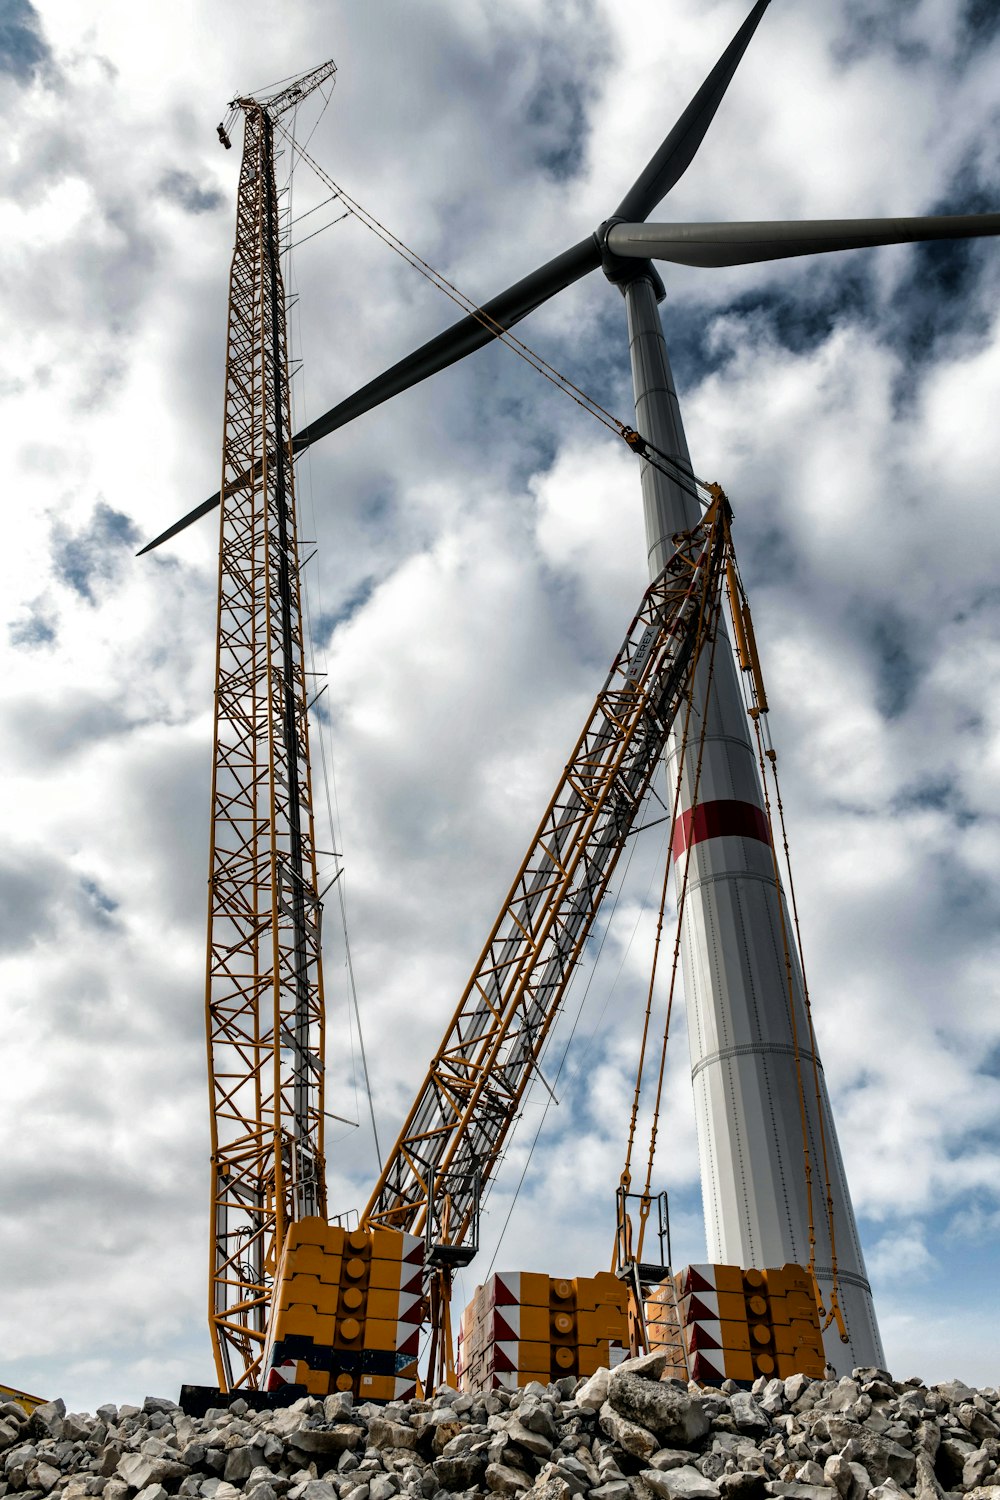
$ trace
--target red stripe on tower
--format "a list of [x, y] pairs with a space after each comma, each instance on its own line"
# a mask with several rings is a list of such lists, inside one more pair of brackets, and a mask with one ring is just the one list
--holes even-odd
[[717, 800], [699, 804], [681, 814], [675, 826], [672, 848], [673, 856], [676, 860], [687, 848], [707, 839], [722, 837], [744, 837], [771, 845], [770, 829], [764, 810], [753, 804], [736, 800]]

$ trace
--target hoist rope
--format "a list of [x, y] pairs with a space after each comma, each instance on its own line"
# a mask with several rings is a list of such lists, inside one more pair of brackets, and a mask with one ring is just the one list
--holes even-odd
[[[646, 1177], [640, 1207], [640, 1230], [636, 1257], [641, 1260], [644, 1234], [649, 1211], [651, 1185], [665, 1072], [666, 1055], [678, 974], [683, 920], [689, 885], [689, 873], [694, 844], [693, 840], [687, 840], [678, 906], [670, 983], [660, 1056], [656, 1092], [651, 1124]], [[699, 795], [707, 727], [707, 713], [702, 719], [695, 779], [691, 807], [697, 807]], [[706, 703], [713, 683], [718, 631], [713, 629], [707, 670], [705, 696]], [[669, 874], [669, 860], [664, 883], [665, 890]]]
[[[349, 992], [376, 1156], [381, 1171], [383, 1161], [364, 1037], [349, 932], [346, 896], [346, 876], [341, 853], [336, 853], [336, 883]], [[332, 749], [328, 760], [326, 736], [321, 732], [317, 735], [324, 793], [333, 851], [343, 850], [339, 803]], [[314, 665], [316, 661], [316, 641], [312, 625], [311, 590], [309, 578], [300, 567], [299, 573], [306, 635]], [[285, 227], [285, 234], [290, 236], [294, 177], [294, 155], [290, 159], [286, 188], [288, 200], [288, 223]], [[315, 524], [315, 507], [312, 490], [310, 465], [306, 472], [310, 477], [307, 485], [310, 506]], [[293, 265], [289, 257], [288, 278], [290, 283], [294, 281]], [[322, 597], [318, 601], [318, 615], [322, 616]], [[297, 103], [293, 115], [293, 130], [298, 112]], [[323, 94], [325, 110], [329, 102], [329, 95]], [[357, 1092], [357, 1076], [354, 1072], [355, 1096]], [[311, 138], [318, 124], [318, 119], [307, 140]], [[286, 252], [294, 248], [289, 242]], [[312, 536], [318, 535], [314, 525]]]
[[291, 147], [312, 169], [320, 179], [357, 219], [408, 264], [501, 342], [518, 354], [526, 363], [605, 427], [624, 440], [630, 449], [676, 483], [687, 493], [703, 502], [708, 488], [707, 484], [612, 413], [493, 317], [351, 197], [284, 128], [279, 120], [274, 124], [288, 139]]
[[[639, 1203], [639, 1231], [634, 1258], [641, 1262], [645, 1235], [651, 1204], [651, 1188], [672, 1013], [680, 964], [680, 951], [694, 842], [687, 840], [678, 899], [670, 981], [660, 1054], [655, 1099], [651, 1118], [646, 1177]], [[708, 631], [711, 641], [705, 685], [704, 704], [708, 703], [713, 681], [718, 638], [719, 584], [714, 583], [714, 597], [710, 596], [708, 585], [713, 583], [710, 557], [705, 557], [706, 583], [699, 618], [694, 661], [699, 662]], [[670, 880], [672, 839], [664, 875], [660, 913], [650, 979], [650, 1000], [655, 982], [661, 936], [663, 911], [665, 907]], [[692, 809], [698, 804], [707, 732], [707, 713], [703, 711], [691, 803]], [[684, 751], [679, 755], [673, 816], [671, 827], [675, 826], [684, 773]], [[717, 546], [716, 528], [723, 524], [722, 507], [713, 529], [711, 547]]]
[[[620, 1180], [621, 1185], [627, 1192], [631, 1185], [631, 1162], [638, 1117], [647, 1043], [652, 1009], [656, 968], [669, 885], [672, 845], [672, 839], [668, 844], [660, 900], [651, 976], [648, 988], [641, 1041], [631, 1108], [624, 1167]], [[671, 836], [676, 825], [681, 789], [681, 772], [688, 745], [690, 725], [693, 709], [693, 695], [689, 693], [686, 698], [685, 711], [674, 791], [669, 819], [669, 825]]]
[[[833, 1197], [816, 1042], [802, 948], [801, 933], [791, 865], [790, 850], [777, 770], [777, 755], [760, 722], [767, 709], [760, 666], [755, 653], [751, 669], [743, 672], [744, 694], [749, 697], [748, 714], [753, 724], [768, 828], [782, 942], [802, 1136], [808, 1215], [809, 1257], [808, 1269], [824, 1329], [836, 1321], [843, 1342], [848, 1340], [840, 1302]], [[798, 955], [809, 1044], [831, 1258], [831, 1280], [828, 1310], [824, 1306], [816, 1276], [816, 1245], [812, 1161], [795, 996], [793, 946], [787, 923], [766, 765], [770, 764], [794, 925], [794, 945]], [[727, 592], [737, 638], [743, 640], [749, 619], [748, 602], [730, 544], [731, 569], [727, 573]]]
[[[831, 1280], [829, 1315], [824, 1326], [828, 1328], [835, 1319], [841, 1335], [847, 1337], [839, 1301], [839, 1286], [834, 1207], [822, 1094], [817, 1051], [810, 996], [802, 949], [801, 933], [786, 826], [777, 768], [777, 754], [769, 745], [766, 754], [770, 763], [782, 840], [785, 867], [802, 979], [804, 1006], [808, 1025], [811, 1065], [816, 1103], [830, 1244]], [[759, 751], [761, 747], [760, 718], [754, 720]]]
[[[606, 923], [588, 976], [586, 985], [553, 1078], [553, 1087], [559, 1082], [601, 959], [606, 941], [610, 933], [625, 885], [636, 846], [634, 841], [625, 861]], [[553, 1101], [551, 1092], [545, 1100], [541, 1119], [537, 1127], [495, 1247], [486, 1275], [490, 1276], [528, 1171], [532, 1158]], [[568, 1076], [567, 1082], [572, 1085], [581, 1075], [595, 1037], [613, 996], [635, 937], [641, 917], [640, 911], [614, 980], [594, 1024], [586, 1047]], [[651, 874], [647, 895], [652, 885]]]

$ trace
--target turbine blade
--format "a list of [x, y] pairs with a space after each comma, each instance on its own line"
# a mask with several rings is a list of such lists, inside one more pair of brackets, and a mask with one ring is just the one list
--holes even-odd
[[689, 166], [702, 142], [744, 54], [771, 0], [759, 0], [706, 80], [615, 211], [614, 217], [629, 220], [645, 220], [677, 182]]
[[607, 234], [607, 247], [614, 255], [628, 258], [661, 260], [694, 267], [724, 267], [883, 245], [1000, 235], [1000, 213], [969, 215], [880, 219], [674, 224], [615, 224]]
[[[491, 326], [485, 326], [476, 316], [468, 315], [302, 429], [291, 441], [296, 455], [325, 436], [492, 341], [498, 335]], [[508, 329], [566, 287], [601, 265], [601, 250], [595, 237], [591, 235], [481, 306], [481, 310], [493, 324]], [[139, 557], [174, 536], [218, 505], [221, 497], [217, 492], [140, 550]], [[249, 478], [249, 474], [232, 482], [236, 489]]]
[[220, 492], [216, 493], [169, 527], [139, 550], [136, 556], [143, 556], [187, 528], [191, 524], [217, 507], [220, 500]]

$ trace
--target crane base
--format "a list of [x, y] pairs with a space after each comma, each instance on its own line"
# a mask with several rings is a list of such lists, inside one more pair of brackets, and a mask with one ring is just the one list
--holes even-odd
[[245, 1390], [239, 1389], [224, 1392], [212, 1386], [182, 1385], [179, 1397], [179, 1404], [185, 1415], [195, 1418], [203, 1418], [211, 1408], [227, 1409], [237, 1401], [243, 1401], [248, 1409], [258, 1411], [289, 1406], [309, 1393], [304, 1385], [285, 1384], [275, 1391]]

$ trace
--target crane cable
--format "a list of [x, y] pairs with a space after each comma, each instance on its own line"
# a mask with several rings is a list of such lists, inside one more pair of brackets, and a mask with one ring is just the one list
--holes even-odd
[[[660, 899], [653, 955], [630, 1119], [624, 1167], [620, 1180], [621, 1187], [627, 1192], [631, 1185], [631, 1162], [637, 1123], [657, 968], [670, 883], [672, 839], [668, 846]], [[669, 1031], [678, 963], [680, 930], [690, 857], [690, 845], [686, 856], [677, 916], [677, 933], [661, 1053], [645, 1186], [640, 1199], [640, 1231], [634, 1258], [640, 1259], [651, 1202], [650, 1189]], [[713, 672], [719, 599], [708, 602], [705, 587], [699, 611], [697, 635], [693, 655], [693, 665], [699, 660], [707, 631], [712, 632], [712, 649], [709, 662], [708, 684], [710, 688]], [[694, 695], [688, 692], [670, 818], [671, 831], [676, 827], [682, 787], [683, 771], [688, 747]], [[697, 804], [707, 721], [703, 714], [699, 742], [692, 805]], [[629, 1244], [616, 1244], [617, 1260], [633, 1258]], [[705, 553], [717, 543], [714, 527]], [[707, 557], [702, 566], [709, 570], [710, 563]], [[706, 602], [711, 617], [706, 622]], [[630, 1227], [625, 1221], [625, 1233], [630, 1234]], [[706, 572], [706, 586], [710, 580], [710, 574]]]
[[[726, 576], [728, 597], [744, 684], [750, 681], [748, 714], [753, 724], [768, 827], [782, 941], [802, 1136], [808, 1213], [809, 1260], [808, 1269], [824, 1331], [836, 1322], [842, 1342], [850, 1342], [840, 1301], [832, 1186], [814, 1026], [801, 942], [801, 934], [787, 831], [777, 769], [777, 753], [760, 724], [768, 706], [746, 593], [739, 575], [730, 541]], [[827, 1309], [817, 1281], [812, 1165], [794, 985], [793, 946], [786, 919], [767, 772], [768, 763], [774, 787], [801, 977], [818, 1126], [831, 1259], [831, 1282]]]
[[[344, 965], [346, 971], [376, 1157], [381, 1171], [383, 1156], [379, 1137], [350, 940], [346, 896], [346, 876], [342, 853], [334, 853], [336, 874], [330, 884], [336, 884], [345, 956]], [[320, 732], [318, 736], [323, 787], [333, 850], [342, 850], [341, 822], [332, 737], [328, 762], [326, 737]], [[316, 636], [314, 631], [309, 578], [300, 564], [299, 571], [305, 630], [314, 667], [316, 663]], [[285, 254], [295, 248], [290, 242], [295, 159], [291, 156], [285, 188], [288, 200], [287, 221], [282, 232], [289, 242], [285, 247]], [[299, 106], [296, 102], [292, 115], [292, 132], [280, 127], [293, 146], [297, 144], [294, 134]], [[306, 139], [308, 144], [329, 104], [331, 96], [321, 91], [324, 107]], [[305, 486], [315, 522], [315, 504], [310, 481]], [[294, 282], [293, 262], [289, 254], [287, 281]], [[357, 1075], [353, 1065], [353, 1035], [351, 1043], [356, 1108], [357, 1113]], [[317, 614], [322, 616], [322, 597], [319, 597]], [[354, 1128], [359, 1122], [343, 1120]]]
[[286, 137], [291, 147], [344, 204], [347, 210], [414, 269], [501, 342], [518, 354], [525, 362], [609, 430], [621, 438], [631, 450], [702, 503], [710, 487], [677, 461], [609, 411], [500, 323], [346, 193], [277, 119], [274, 126]]
[[[646, 1177], [639, 1210], [640, 1225], [636, 1254], [636, 1259], [641, 1260], [645, 1233], [651, 1205], [651, 1186], [664, 1082], [667, 1050], [673, 1006], [679, 969], [683, 919], [689, 887], [689, 873], [694, 844], [689, 840], [686, 848], [678, 905], [670, 982], [660, 1055], [656, 1090], [651, 1122]], [[707, 714], [703, 719], [700, 737], [692, 803], [692, 808], [697, 806], [706, 738]], [[706, 700], [713, 681], [718, 632], [713, 630], [706, 683]], [[670, 872], [669, 858], [664, 878], [664, 895], [666, 894]], [[678, 773], [678, 787], [682, 779], [680, 767]]]

